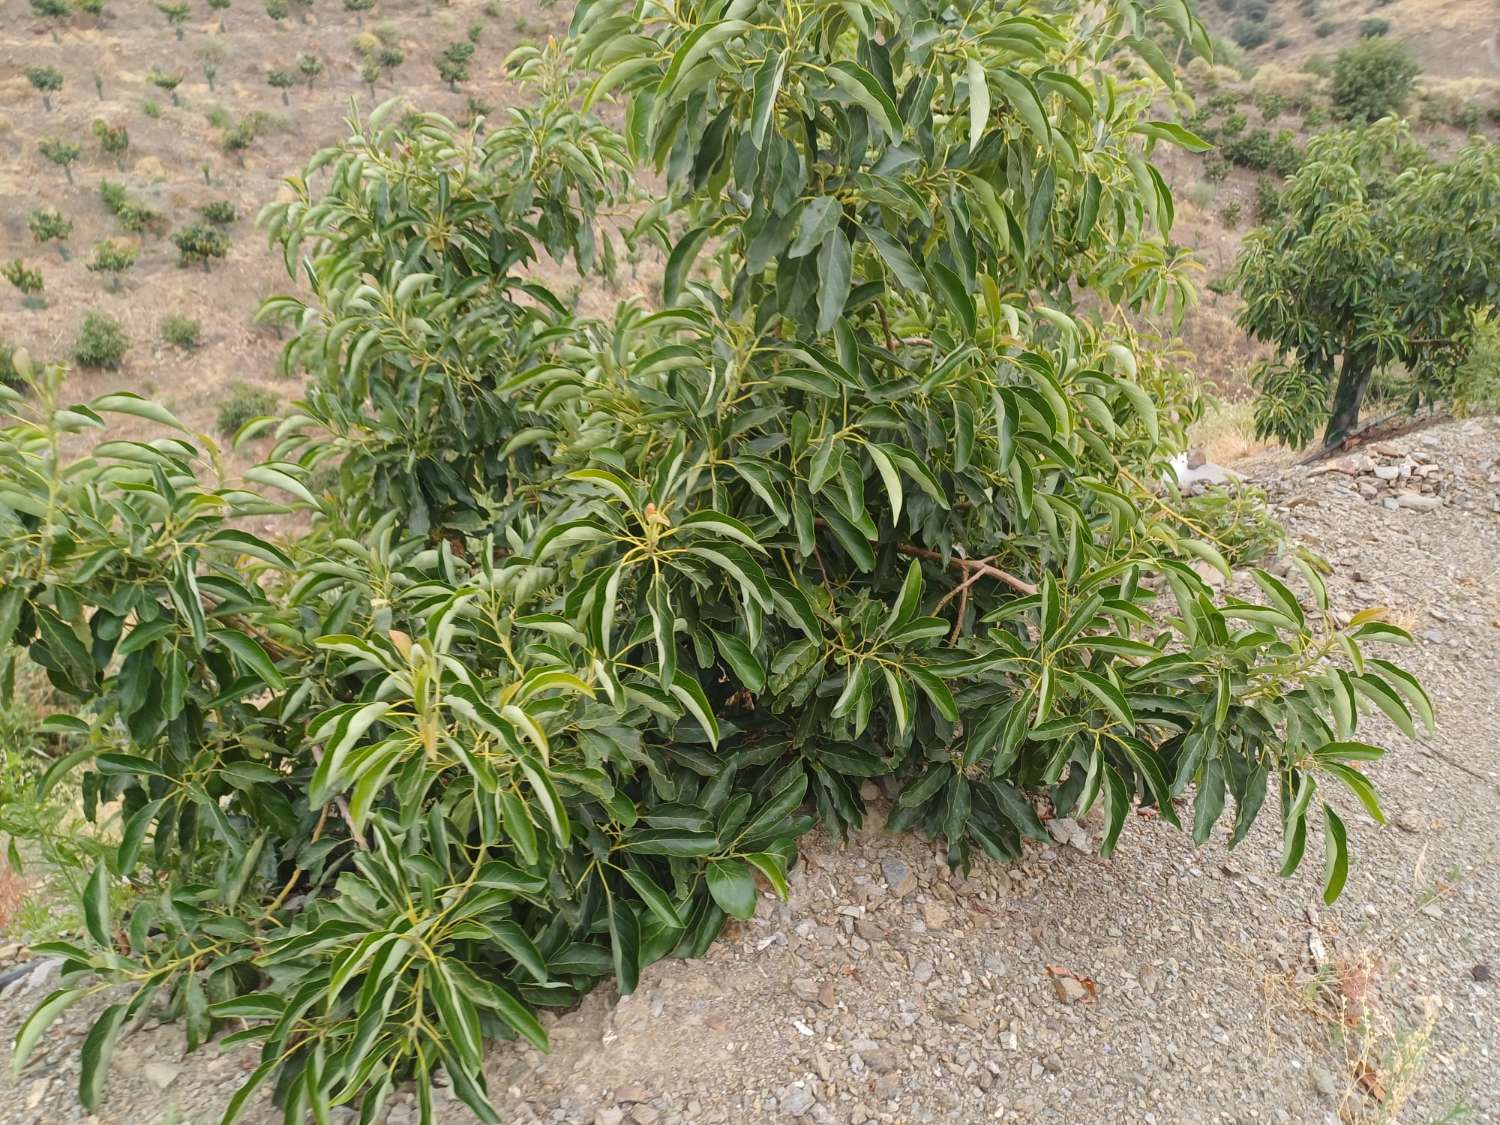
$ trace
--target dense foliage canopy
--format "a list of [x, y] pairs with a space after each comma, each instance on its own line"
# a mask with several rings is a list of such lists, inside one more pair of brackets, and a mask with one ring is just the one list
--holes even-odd
[[[22, 1059], [66, 1006], [117, 981], [136, 989], [106, 1009], [85, 1042], [81, 1095], [94, 1105], [115, 1033], [155, 1001], [185, 1018], [189, 1041], [261, 1042], [264, 1058], [227, 1116], [268, 1081], [291, 1122], [348, 1102], [369, 1122], [396, 1083], [415, 1077], [424, 1121], [435, 1070], [486, 1121], [483, 1041], [513, 1034], [544, 1044], [536, 1008], [567, 1005], [605, 976], [628, 993], [653, 959], [703, 952], [729, 917], [753, 913], [761, 885], [782, 892], [798, 838], [819, 818], [834, 832], [862, 822], [861, 780], [891, 776], [901, 790], [890, 824], [944, 839], [952, 863], [1011, 858], [1045, 833], [1039, 814], [1103, 810], [1107, 853], [1139, 801], [1175, 825], [1182, 799], [1201, 843], [1224, 817], [1237, 843], [1275, 790], [1290, 874], [1321, 825], [1330, 899], [1348, 872], [1345, 823], [1328, 799], [1380, 809], [1359, 764], [1380, 752], [1353, 739], [1362, 700], [1409, 728], [1431, 712], [1416, 681], [1361, 646], [1404, 636], [1370, 611], [1337, 626], [1315, 567], [1298, 562], [1311, 610], [1275, 575], [1254, 572], [1264, 603], [1216, 597], [1193, 564], [1228, 567], [1157, 483], [1197, 409], [1189, 376], [1129, 327], [1123, 311], [1177, 307], [1192, 295], [1168, 240], [1173, 200], [1148, 156], [1156, 143], [1202, 144], [1153, 113], [1173, 75], [1150, 37], [1156, 17], [1201, 41], [1186, 8], [901, 0], [652, 4], [583, 0], [568, 44], [514, 57], [539, 97], [482, 134], [384, 109], [311, 165], [262, 219], [313, 297], [274, 299], [264, 312], [294, 325], [285, 361], [311, 379], [303, 402], [242, 432], [276, 434], [274, 459], [229, 480], [214, 445], [128, 393], [66, 406], [55, 370], [0, 437], [0, 635], [24, 644], [79, 711], [51, 724], [76, 746], [51, 777], [79, 769], [89, 814], [120, 810], [121, 845], [88, 884], [85, 939], [49, 948], [67, 959], [63, 983], [19, 1033]], [[625, 300], [604, 320], [575, 314], [542, 256], [613, 276], [664, 258], [660, 301]], [[67, 452], [114, 413], [159, 424], [162, 436]], [[281, 543], [247, 529], [287, 511], [298, 530]], [[605, 97], [624, 104], [621, 135], [589, 116]], [[140, 892], [126, 917], [110, 916], [118, 880]], [[668, 188], [658, 197], [634, 189], [653, 169]]]
[[1447, 164], [1436, 163], [1400, 120], [1388, 118], [1374, 125], [1324, 134], [1310, 141], [1303, 166], [1283, 190], [1276, 216], [1246, 237], [1235, 279], [1246, 301], [1239, 320], [1248, 333], [1275, 346], [1276, 356], [1253, 375], [1261, 392], [1256, 418], [1259, 434], [1305, 445], [1325, 418], [1324, 445], [1335, 445], [1355, 428], [1363, 395], [1377, 371], [1400, 364], [1410, 372], [1417, 402], [1442, 396], [1474, 339], [1474, 313], [1500, 306], [1500, 147], [1476, 137]]

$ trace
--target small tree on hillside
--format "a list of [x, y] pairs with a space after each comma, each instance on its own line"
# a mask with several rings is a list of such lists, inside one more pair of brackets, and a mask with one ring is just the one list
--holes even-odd
[[1473, 310], [1495, 307], [1500, 273], [1500, 148], [1478, 139], [1460, 152], [1451, 164], [1435, 164], [1401, 121], [1386, 119], [1373, 125], [1323, 135], [1310, 142], [1304, 165], [1280, 195], [1278, 213], [1247, 237], [1234, 277], [1246, 302], [1239, 321], [1252, 336], [1276, 347], [1276, 358], [1256, 369], [1258, 434], [1298, 445], [1307, 444], [1325, 417], [1324, 447], [1339, 444], [1357, 425], [1362, 399], [1376, 372], [1398, 364], [1410, 371], [1412, 404], [1436, 397], [1470, 347]]
[[375, 0], [343, 0], [343, 6], [345, 10], [356, 14], [357, 27], [363, 27], [363, 14], [374, 7]]
[[184, 28], [190, 16], [190, 8], [186, 3], [174, 4], [158, 3], [157, 7], [167, 22], [174, 29], [176, 39], [180, 40], [184, 38]]
[[64, 76], [58, 68], [48, 65], [38, 65], [26, 68], [26, 77], [34, 89], [41, 95], [45, 112], [52, 112], [51, 95], [62, 89], [64, 82]]
[[44, 308], [45, 302], [40, 296], [44, 287], [43, 277], [40, 270], [29, 266], [19, 257], [5, 264], [0, 274], [23, 294], [23, 306], [29, 309]]
[[129, 136], [127, 128], [123, 125], [111, 125], [101, 118], [93, 121], [91, 128], [93, 133], [98, 140], [103, 153], [115, 159], [117, 167], [123, 169], [125, 157], [129, 147]]
[[121, 287], [123, 274], [135, 264], [139, 251], [137, 246], [133, 243], [122, 240], [109, 239], [97, 242], [94, 247], [93, 257], [85, 266], [89, 271], [108, 275], [108, 287], [111, 292], [118, 292]]
[[69, 257], [66, 245], [67, 238], [71, 235], [74, 223], [54, 207], [42, 207], [32, 211], [28, 217], [28, 229], [37, 243], [57, 242], [60, 256], [66, 261]]
[[148, 75], [148, 80], [151, 84], [169, 95], [171, 102], [175, 106], [180, 104], [176, 90], [183, 80], [184, 76], [181, 72], [176, 73], [153, 70]]
[[215, 91], [215, 81], [220, 64], [229, 56], [229, 49], [222, 38], [209, 38], [199, 47], [198, 54], [202, 71], [211, 92]]
[[179, 267], [201, 264], [206, 272], [210, 270], [212, 262], [226, 257], [230, 246], [230, 239], [215, 227], [201, 224], [195, 224], [173, 233], [172, 240], [179, 251]]
[[60, 28], [63, 22], [67, 20], [72, 12], [66, 0], [30, 0], [30, 6], [34, 14], [48, 21], [50, 33], [54, 42], [60, 42]]
[[288, 91], [295, 86], [297, 79], [297, 74], [288, 69], [276, 68], [267, 72], [266, 79], [268, 85], [280, 91], [282, 104], [289, 105]]
[[208, 7], [212, 10], [218, 13], [218, 29], [221, 33], [225, 30], [224, 13], [231, 7], [232, 0], [206, 0]]
[[288, 0], [265, 0], [265, 10], [267, 14], [274, 22], [279, 31], [283, 22], [289, 16], [289, 7]]
[[39, 145], [39, 150], [45, 159], [63, 168], [68, 183], [72, 184], [71, 164], [77, 161], [82, 151], [78, 143], [61, 138], [53, 137], [43, 140]]
[[1420, 68], [1403, 44], [1398, 41], [1379, 39], [1364, 41], [1339, 53], [1335, 62], [1330, 92], [1336, 114], [1351, 121], [1372, 122], [1400, 110], [1410, 93]]
[[324, 72], [324, 65], [322, 61], [317, 55], [306, 53], [299, 56], [297, 62], [298, 70], [305, 81], [309, 91], [313, 87], [315, 80]]
[[436, 66], [442, 80], [448, 83], [450, 90], [457, 92], [457, 83], [469, 81], [468, 63], [474, 53], [475, 48], [473, 43], [466, 41], [456, 41], [448, 46], [436, 61]]
[[74, 0], [74, 6], [77, 11], [94, 18], [97, 26], [103, 26], [107, 16], [107, 9], [105, 0]]

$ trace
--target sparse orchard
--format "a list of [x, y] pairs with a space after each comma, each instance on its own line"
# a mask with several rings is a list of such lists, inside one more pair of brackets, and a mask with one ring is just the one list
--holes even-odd
[[129, 346], [129, 339], [118, 321], [106, 314], [89, 312], [85, 316], [71, 352], [74, 361], [84, 367], [113, 370], [118, 368], [123, 357]]
[[26, 76], [32, 87], [40, 94], [45, 112], [52, 112], [51, 95], [61, 90], [64, 83], [63, 73], [57, 68], [49, 65], [38, 65], [25, 68]]
[[28, 217], [27, 226], [34, 240], [40, 245], [56, 241], [59, 254], [65, 262], [70, 257], [65, 243], [73, 231], [74, 223], [54, 207], [41, 207], [32, 211]]
[[115, 239], [97, 241], [93, 249], [93, 255], [86, 267], [89, 271], [107, 275], [107, 287], [110, 292], [120, 292], [124, 273], [135, 265], [140, 250], [133, 242]]
[[52, 137], [43, 140], [39, 145], [39, 151], [45, 159], [63, 169], [67, 181], [70, 185], [74, 182], [71, 167], [81, 156], [81, 146], [76, 142], [57, 137]]

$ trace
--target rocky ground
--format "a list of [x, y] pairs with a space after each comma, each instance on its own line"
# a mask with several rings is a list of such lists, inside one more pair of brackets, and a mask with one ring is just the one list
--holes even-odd
[[[1232, 854], [1219, 838], [1195, 852], [1183, 835], [1146, 816], [1134, 817], [1111, 861], [1093, 855], [1096, 825], [1052, 821], [1057, 843], [1008, 868], [982, 861], [967, 877], [949, 873], [930, 844], [879, 832], [879, 817], [845, 846], [824, 836], [809, 840], [786, 904], [767, 898], [755, 920], [726, 935], [701, 961], [658, 963], [624, 1000], [604, 988], [551, 1024], [551, 1055], [509, 1046], [494, 1049], [489, 1074], [506, 1121], [665, 1124], [689, 1122], [1194, 1122], [1483, 1121], [1500, 1119], [1500, 995], [1492, 978], [1500, 947], [1500, 419], [1459, 422], [1399, 438], [1311, 471], [1272, 461], [1241, 467], [1269, 493], [1296, 540], [1331, 561], [1333, 601], [1348, 611], [1384, 604], [1419, 640], [1399, 657], [1425, 680], [1438, 710], [1438, 733], [1414, 743], [1371, 719], [1362, 731], [1396, 750], [1370, 769], [1384, 796], [1388, 826], [1348, 810], [1355, 859], [1346, 893], [1334, 909], [1321, 905], [1317, 856], [1291, 881], [1276, 878], [1280, 843], [1270, 817]], [[178, 1029], [144, 1027], [120, 1046], [102, 1122], [212, 1122], [252, 1059], [208, 1049], [184, 1058]], [[89, 1014], [75, 1010], [18, 1082], [0, 1078], [0, 1125], [84, 1120], [73, 1099], [76, 1051]], [[0, 1035], [10, 1037], [36, 993], [0, 999]], [[409, 1096], [388, 1107], [390, 1125], [416, 1120]], [[447, 1099], [442, 1122], [472, 1120]], [[250, 1119], [274, 1120], [263, 1104]]]

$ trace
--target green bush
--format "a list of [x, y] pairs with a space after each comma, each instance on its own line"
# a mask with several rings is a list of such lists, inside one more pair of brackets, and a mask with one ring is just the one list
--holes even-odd
[[247, 423], [257, 418], [273, 415], [280, 405], [280, 400], [268, 391], [237, 381], [230, 386], [219, 408], [216, 420], [217, 428], [222, 434], [233, 436]]
[[237, 213], [233, 203], [228, 200], [215, 200], [198, 208], [198, 212], [205, 220], [216, 225], [227, 225], [235, 221]]
[[0, 275], [22, 293], [25, 306], [29, 308], [42, 308], [43, 302], [40, 296], [44, 288], [44, 281], [40, 270], [29, 266], [19, 257], [4, 264], [0, 271]]
[[28, 217], [27, 227], [37, 244], [56, 240], [65, 260], [67, 256], [64, 244], [74, 229], [74, 223], [54, 207], [42, 207], [32, 211]]
[[26, 68], [25, 75], [32, 86], [42, 97], [45, 112], [52, 111], [51, 95], [63, 88], [64, 76], [58, 68], [47, 65], [34, 65]]
[[1360, 21], [1358, 25], [1358, 33], [1360, 37], [1366, 39], [1383, 37], [1390, 32], [1390, 21], [1380, 18], [1369, 18]]
[[90, 312], [85, 315], [71, 353], [75, 362], [84, 367], [111, 369], [116, 369], [129, 346], [129, 340], [120, 324], [109, 315]]
[[87, 269], [93, 272], [110, 274], [109, 287], [111, 291], [119, 291], [123, 273], [134, 265], [138, 257], [139, 249], [135, 244], [119, 240], [109, 239], [95, 243], [93, 258], [88, 262]]
[[101, 151], [115, 159], [118, 167], [123, 167], [124, 159], [129, 147], [129, 134], [125, 125], [113, 126], [102, 119], [94, 119], [91, 130], [99, 142]]
[[161, 322], [161, 336], [164, 341], [176, 347], [189, 351], [194, 350], [199, 346], [201, 338], [201, 325], [196, 319], [180, 314], [171, 314]]
[[179, 252], [178, 266], [183, 267], [198, 264], [203, 265], [205, 271], [209, 270], [213, 261], [224, 258], [228, 252], [231, 240], [214, 226], [195, 224], [173, 233], [172, 240]]
[[1273, 136], [1266, 128], [1258, 128], [1227, 140], [1221, 147], [1224, 156], [1232, 163], [1255, 170], [1273, 171], [1282, 176], [1290, 175], [1296, 171], [1302, 159], [1300, 150], [1296, 146], [1293, 132], [1283, 129]]
[[45, 159], [63, 168], [68, 183], [72, 185], [73, 179], [70, 166], [81, 156], [81, 146], [77, 143], [64, 138], [52, 137], [39, 142], [39, 151]]
[[[126, 819], [118, 847], [89, 879], [82, 932], [62, 947], [58, 991], [19, 1032], [19, 1064], [73, 999], [119, 984], [79, 1060], [83, 1100], [96, 1110], [109, 1045], [156, 1002], [184, 1017], [190, 1047], [223, 1032], [264, 1052], [232, 1112], [264, 1083], [290, 1121], [327, 1118], [338, 1104], [374, 1121], [396, 1084], [414, 1079], [424, 1122], [438, 1070], [455, 1097], [492, 1123], [482, 1062], [487, 1037], [547, 1043], [537, 1009], [569, 1006], [602, 978], [629, 994], [651, 961], [703, 953], [730, 918], [750, 918], [765, 886], [783, 895], [799, 838], [819, 819], [837, 833], [863, 824], [862, 783], [882, 778], [898, 796], [887, 827], [924, 833], [957, 868], [1049, 839], [1037, 809], [1078, 816], [1100, 809], [1109, 854], [1137, 804], [1235, 845], [1265, 808], [1282, 829], [1288, 873], [1322, 840], [1325, 899], [1337, 898], [1349, 870], [1343, 810], [1380, 808], [1361, 766], [1381, 751], [1354, 739], [1361, 698], [1410, 731], [1431, 712], [1416, 680], [1363, 648], [1405, 634], [1367, 614], [1341, 629], [1315, 570], [1251, 574], [1257, 600], [1218, 598], [1187, 559], [1229, 569], [1156, 490], [1200, 408], [1193, 376], [1133, 325], [1188, 306], [1192, 264], [1170, 247], [1172, 204], [1139, 139], [1205, 146], [1156, 120], [1167, 91], [1154, 77], [1115, 83], [1118, 64], [1150, 77], [1157, 50], [1117, 34], [1134, 6], [1083, 10], [1042, 0], [967, 7], [964, 34], [905, 51], [907, 23], [943, 27], [949, 0], [855, 7], [863, 22], [740, 22], [658, 21], [628, 0], [579, 7], [570, 43], [517, 51], [513, 77], [540, 86], [524, 125], [476, 136], [435, 115], [371, 114], [262, 212], [264, 227], [306, 287], [265, 303], [262, 319], [294, 326], [282, 359], [307, 385], [283, 416], [270, 460], [226, 481], [162, 407], [122, 394], [84, 404], [94, 415], [154, 418], [172, 439], [101, 445], [91, 472], [54, 454], [81, 417], [49, 369], [27, 414], [1, 432], [0, 563], [1, 618], [77, 707], [72, 768]], [[530, 264], [544, 255], [593, 275], [654, 246], [665, 256], [660, 294], [582, 319]], [[633, 142], [581, 109], [577, 96], [607, 64]], [[1053, 117], [1015, 85], [1032, 72], [1089, 95]], [[248, 529], [291, 509], [296, 532], [275, 543]], [[1204, 30], [1179, 8], [1178, 31], [1204, 53]], [[121, 883], [146, 891], [124, 912], [108, 904]]]
[[1371, 39], [1339, 52], [1336, 58], [1330, 89], [1334, 110], [1340, 117], [1355, 121], [1372, 122], [1400, 110], [1407, 100], [1420, 69], [1403, 44], [1385, 39]]
[[122, 228], [129, 233], [163, 233], [166, 225], [163, 215], [131, 199], [125, 186], [106, 180], [101, 180], [99, 188], [101, 199], [108, 210], [117, 217]]

